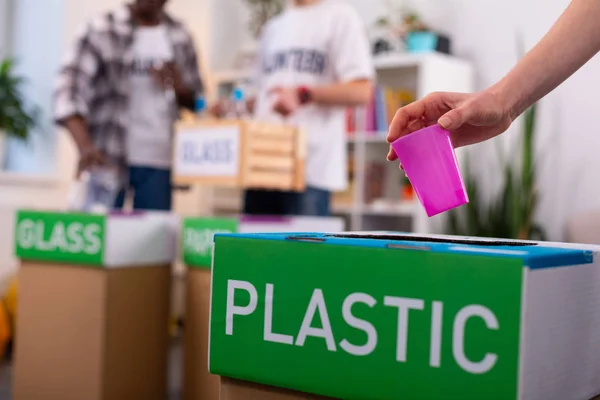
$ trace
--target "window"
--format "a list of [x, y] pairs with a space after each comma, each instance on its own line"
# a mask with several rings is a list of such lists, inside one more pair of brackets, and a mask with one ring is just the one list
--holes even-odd
[[[10, 20], [6, 41], [17, 64], [17, 72], [27, 80], [23, 88], [23, 93], [28, 105], [36, 105], [40, 111], [39, 125], [31, 133], [31, 137], [27, 143], [14, 140], [10, 140], [7, 147], [7, 156], [6, 169], [11, 171], [42, 175], [57, 173], [56, 140], [56, 129], [51, 118], [51, 99], [53, 84], [63, 51], [64, 0], [0, 0], [0, 14]], [[3, 12], [2, 7], [6, 7], [7, 12]], [[0, 20], [0, 27], [5, 25]]]

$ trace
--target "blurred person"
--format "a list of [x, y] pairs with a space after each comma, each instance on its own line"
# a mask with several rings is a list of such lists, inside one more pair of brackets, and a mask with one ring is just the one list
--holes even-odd
[[[399, 109], [390, 126], [387, 140], [391, 143], [398, 138], [430, 125], [437, 124], [441, 127], [450, 131], [454, 146], [458, 147], [477, 143], [497, 136], [506, 131], [515, 119], [533, 104], [557, 87], [600, 51], [600, 2], [593, 0], [573, 0], [553, 26], [534, 48], [526, 54], [506, 76], [494, 85], [480, 92], [472, 94], [458, 93], [433, 93], [418, 101]], [[398, 158], [391, 148], [387, 156], [390, 161]]]
[[171, 210], [171, 153], [173, 128], [181, 107], [193, 109], [196, 94], [202, 90], [196, 51], [192, 38], [184, 26], [163, 11], [167, 0], [135, 0], [112, 11], [92, 19], [78, 36], [59, 73], [57, 86], [54, 95], [54, 116], [57, 123], [67, 128], [78, 147], [80, 157], [78, 172], [92, 168], [118, 168], [120, 189], [115, 204], [116, 208], [122, 208], [128, 188], [134, 189], [134, 209]]
[[[262, 30], [255, 80], [256, 97], [249, 100], [248, 107], [256, 119], [277, 121], [283, 117], [285, 122], [303, 128], [307, 138], [306, 178], [307, 188], [303, 193], [265, 190], [246, 190], [244, 197], [244, 214], [270, 214], [326, 216], [330, 214], [330, 192], [344, 190], [347, 186], [347, 157], [345, 111], [346, 107], [363, 105], [369, 102], [372, 95], [372, 83], [374, 72], [366, 30], [356, 10], [342, 0], [293, 0], [283, 13], [268, 21]], [[212, 108], [214, 113], [222, 114], [222, 104]]]

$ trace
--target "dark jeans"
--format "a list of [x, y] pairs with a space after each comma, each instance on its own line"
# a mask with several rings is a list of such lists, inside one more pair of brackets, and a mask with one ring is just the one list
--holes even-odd
[[[171, 171], [167, 169], [160, 169], [148, 167], [130, 167], [128, 172], [129, 176], [129, 188], [134, 190], [133, 208], [136, 210], [149, 210], [170, 211], [172, 206], [172, 198]], [[123, 207], [127, 190], [122, 190], [117, 196], [115, 203], [115, 208], [120, 209]]]
[[304, 192], [295, 192], [260, 190], [246, 190], [244, 197], [244, 214], [251, 215], [291, 215], [314, 216], [330, 216], [330, 192], [328, 191], [311, 187], [307, 187]]

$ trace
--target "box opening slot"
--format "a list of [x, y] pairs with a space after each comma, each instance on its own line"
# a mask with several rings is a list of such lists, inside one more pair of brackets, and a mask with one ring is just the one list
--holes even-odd
[[444, 243], [466, 245], [489, 246], [510, 246], [519, 247], [534, 246], [538, 244], [533, 242], [511, 241], [505, 241], [489, 239], [472, 240], [470, 239], [450, 239], [419, 236], [375, 234], [332, 234], [324, 236], [326, 237], [357, 239], [387, 240], [388, 241], [406, 241], [430, 243]]
[[322, 237], [308, 236], [289, 236], [285, 239], [288, 240], [296, 241], [309, 242], [320, 243], [325, 242], [326, 239]]

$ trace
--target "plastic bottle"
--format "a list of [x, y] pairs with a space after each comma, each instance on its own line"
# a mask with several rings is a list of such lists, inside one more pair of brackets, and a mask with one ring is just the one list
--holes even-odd
[[197, 119], [201, 119], [205, 117], [207, 107], [206, 100], [204, 96], [198, 95], [195, 100], [194, 110]]
[[85, 171], [80, 174], [78, 179], [71, 184], [67, 197], [67, 211], [83, 211], [87, 188], [89, 180], [89, 171]]
[[117, 168], [106, 167], [90, 171], [84, 179], [86, 188], [84, 200], [82, 207], [82, 211], [93, 212], [107, 212], [114, 208], [115, 201], [120, 187], [119, 182], [119, 174]]
[[246, 109], [245, 98], [245, 93], [241, 87], [237, 87], [232, 91], [231, 103], [230, 108], [228, 113], [228, 117], [234, 119], [245, 119], [247, 115]]

